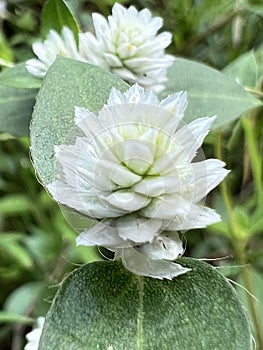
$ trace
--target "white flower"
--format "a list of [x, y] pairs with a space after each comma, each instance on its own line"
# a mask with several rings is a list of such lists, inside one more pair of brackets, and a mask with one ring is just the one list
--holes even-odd
[[145, 87], [160, 91], [163, 87], [163, 83], [167, 80], [166, 75], [167, 68], [171, 65], [174, 60], [173, 56], [165, 54], [164, 50], [171, 42], [171, 33], [165, 32], [157, 35], [158, 30], [162, 27], [163, 21], [159, 16], [153, 18], [149, 10], [145, 9], [138, 11], [132, 5], [127, 9], [117, 3], [112, 7], [112, 16], [108, 16], [108, 20], [98, 13], [92, 14], [95, 32], [95, 35], [89, 32], [79, 35], [80, 47], [80, 54], [93, 64], [117, 74], [123, 79], [131, 83], [136, 82]]
[[123, 94], [113, 88], [106, 106], [96, 115], [86, 109], [77, 107], [75, 111], [75, 123], [84, 136], [78, 136], [74, 145], [61, 145], [55, 147], [55, 155], [60, 167], [57, 180], [47, 186], [54, 199], [78, 213], [97, 220], [94, 226], [83, 231], [77, 239], [77, 244], [89, 246], [98, 245], [107, 247], [116, 253], [116, 258], [121, 258], [126, 268], [137, 274], [159, 278], [171, 278], [188, 270], [172, 262], [183, 253], [183, 246], [176, 231], [205, 227], [210, 224], [220, 221], [219, 215], [213, 210], [202, 205], [201, 200], [216, 186], [221, 182], [228, 172], [223, 168], [225, 164], [217, 159], [210, 159], [197, 162], [192, 162], [215, 117], [196, 119], [188, 125], [183, 126], [181, 121], [186, 105], [186, 93], [180, 92], [170, 96], [159, 102], [153, 92], [145, 92], [143, 88], [135, 85]]
[[26, 335], [27, 343], [24, 349], [25, 350], [38, 350], [40, 339], [44, 325], [45, 319], [44, 317], [39, 317], [37, 320], [37, 327], [35, 328], [30, 332]]
[[33, 75], [40, 78], [44, 77], [48, 69], [52, 64], [55, 60], [58, 55], [69, 58], [72, 58], [78, 60], [85, 61], [85, 59], [80, 56], [73, 32], [67, 27], [63, 27], [62, 31], [60, 36], [55, 30], [50, 30], [45, 41], [43, 42], [37, 42], [33, 44], [33, 50], [36, 55], [39, 59], [31, 59], [26, 62], [26, 67], [29, 72]]

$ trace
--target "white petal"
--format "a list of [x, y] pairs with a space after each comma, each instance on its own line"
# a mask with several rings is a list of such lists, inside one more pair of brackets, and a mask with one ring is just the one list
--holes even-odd
[[118, 248], [131, 247], [131, 243], [122, 239], [119, 235], [117, 230], [114, 226], [110, 226], [110, 222], [109, 221], [99, 222], [94, 226], [92, 228], [82, 232], [76, 239], [76, 244], [86, 246], [93, 246], [98, 245], [96, 246], [113, 247]]
[[132, 187], [133, 190], [138, 193], [151, 197], [156, 197], [161, 195], [165, 193], [173, 193], [178, 191], [178, 187], [180, 186], [180, 180], [178, 176], [169, 177], [167, 176], [161, 177], [163, 176], [145, 176], [142, 181], [139, 182]]
[[97, 163], [96, 173], [102, 175], [106, 178], [107, 177], [114, 183], [122, 187], [126, 188], [130, 187], [141, 180], [141, 176], [136, 174], [131, 171], [126, 167], [103, 159]]
[[48, 69], [48, 66], [44, 63], [36, 59], [31, 59], [27, 61], [26, 62], [26, 68], [30, 74], [31, 74], [39, 78], [43, 78], [45, 75]]
[[[177, 118], [173, 118], [177, 121], [179, 121], [183, 118], [184, 112], [187, 106], [187, 94], [185, 91], [181, 91], [181, 92], [171, 95], [161, 101], [160, 101], [159, 105], [160, 107], [165, 109], [169, 112], [173, 114]], [[171, 131], [167, 130], [167, 126], [165, 129], [166, 130], [170, 133], [175, 130], [175, 129], [177, 125], [176, 124]]]
[[229, 172], [228, 170], [224, 169], [225, 163], [219, 160], [215, 159], [209, 159], [201, 162], [193, 163], [191, 165], [193, 170], [195, 174], [194, 193], [194, 202], [199, 202], [203, 198], [224, 179]]
[[118, 230], [119, 236], [125, 240], [130, 240], [137, 244], [140, 243], [151, 242], [156, 234], [157, 234], [162, 224], [162, 221], [157, 219], [149, 219], [141, 217], [135, 214], [124, 216], [116, 220], [116, 226]]
[[145, 174], [149, 168], [153, 163], [153, 159], [154, 153], [150, 146], [156, 146], [142, 142], [139, 142], [139, 140], [133, 141], [134, 140], [129, 140], [122, 143], [116, 151], [118, 157], [120, 161], [124, 162], [125, 165], [135, 173], [139, 175]]
[[203, 228], [207, 226], [221, 221], [221, 217], [214, 210], [207, 207], [195, 205], [193, 203], [189, 208], [187, 215], [178, 215], [174, 217], [174, 220], [163, 221], [163, 227], [168, 230], [185, 230]]
[[183, 127], [175, 133], [174, 138], [177, 143], [182, 147], [184, 152], [182, 152], [177, 162], [186, 162], [192, 160], [196, 154], [197, 149], [201, 146], [204, 139], [208, 133], [211, 125], [213, 121], [214, 121], [216, 117], [206, 117], [200, 118], [195, 120], [189, 124]]
[[182, 212], [186, 214], [189, 210], [191, 202], [186, 201], [182, 198], [176, 194], [174, 195], [168, 195], [168, 194], [156, 198], [152, 200], [150, 204], [146, 207], [140, 210], [140, 214], [147, 217], [171, 220], [177, 215]]
[[26, 335], [27, 343], [24, 348], [24, 350], [36, 350], [39, 348], [39, 344], [43, 329], [44, 325], [45, 319], [44, 317], [39, 317], [37, 320], [37, 324], [36, 328], [33, 328], [33, 330], [27, 334]]
[[124, 266], [130, 271], [136, 275], [150, 277], [160, 279], [172, 279], [172, 278], [191, 271], [190, 269], [182, 267], [181, 265], [171, 262], [163, 260], [152, 260], [149, 256], [138, 251], [134, 248], [125, 248], [127, 249], [122, 249], [117, 253], [117, 257], [121, 258]]
[[66, 184], [58, 180], [46, 186], [48, 190], [51, 194], [54, 199], [59, 203], [67, 206], [77, 211], [78, 212], [93, 218], [117, 217], [123, 215], [124, 211], [120, 209], [116, 210], [116, 208], [111, 206], [109, 203], [105, 203], [98, 199], [95, 192], [90, 193], [84, 188], [73, 188]]
[[100, 124], [98, 119], [96, 115], [88, 110], [89, 109], [79, 107], [75, 107], [75, 122], [78, 127], [83, 131], [84, 135], [91, 138], [99, 134], [104, 131], [104, 130]]
[[151, 259], [156, 260], [162, 259], [171, 260], [175, 260], [184, 253], [184, 249], [182, 243], [177, 232], [164, 232], [157, 236], [151, 243], [147, 243], [140, 245], [137, 249], [141, 252], [148, 255]]
[[112, 54], [108, 53], [104, 53], [103, 55], [107, 64], [113, 68], [120, 67], [124, 66], [123, 65], [120, 59], [116, 56]]
[[109, 29], [107, 21], [101, 14], [97, 13], [93, 13], [92, 15], [93, 23], [95, 30], [97, 36], [104, 35], [105, 31], [107, 31]]
[[135, 83], [137, 80], [137, 76], [132, 72], [128, 69], [124, 67], [120, 67], [122, 68], [113, 68], [111, 72], [117, 75], [121, 78], [129, 83]]
[[108, 196], [103, 197], [103, 200], [110, 204], [113, 208], [116, 208], [116, 211], [121, 210], [123, 210], [129, 212], [133, 212], [138, 210], [148, 205], [150, 199], [142, 195], [136, 193], [129, 190], [123, 189], [114, 192]]

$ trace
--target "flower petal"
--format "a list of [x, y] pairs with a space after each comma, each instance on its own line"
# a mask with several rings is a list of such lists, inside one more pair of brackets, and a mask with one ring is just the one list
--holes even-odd
[[219, 160], [215, 159], [209, 159], [201, 162], [193, 163], [191, 164], [194, 174], [195, 172], [194, 193], [193, 197], [194, 202], [198, 202], [203, 198], [224, 179], [229, 172], [229, 170], [224, 169], [225, 163]]
[[139, 216], [135, 214], [124, 216], [120, 218], [116, 222], [116, 227], [118, 231], [119, 236], [125, 240], [130, 240], [137, 244], [148, 242], [151, 242], [156, 234], [157, 234], [162, 225], [162, 221], [157, 219], [150, 219]]
[[133, 212], [138, 210], [148, 205], [150, 199], [142, 195], [136, 193], [129, 190], [124, 189], [120, 189], [107, 196], [104, 196], [102, 199], [108, 203], [117, 210], [124, 210], [128, 212]]
[[156, 260], [162, 259], [171, 260], [175, 260], [184, 253], [184, 249], [182, 243], [177, 232], [169, 232], [167, 231], [157, 236], [153, 241], [149, 243], [145, 243], [136, 248], [141, 252], [148, 255], [151, 259]]
[[48, 190], [51, 194], [54, 199], [59, 203], [67, 206], [75, 210], [80, 213], [88, 216], [93, 218], [118, 217], [126, 213], [124, 210], [113, 207], [108, 203], [105, 203], [98, 199], [93, 192], [89, 192], [84, 189], [80, 188], [76, 191], [76, 188], [73, 188], [59, 180], [57, 180], [46, 186]]
[[171, 279], [182, 274], [192, 271], [190, 269], [182, 267], [181, 265], [171, 262], [163, 260], [153, 260], [147, 255], [140, 252], [134, 248], [125, 248], [127, 249], [122, 249], [116, 252], [116, 258], [121, 258], [123, 264], [128, 270], [137, 275], [141, 276], [145, 276], [160, 279]]
[[196, 154], [196, 152], [201, 145], [204, 139], [208, 133], [211, 125], [214, 120], [217, 117], [213, 117], [208, 117], [200, 118], [195, 120], [189, 124], [183, 127], [174, 134], [174, 138], [175, 142], [183, 148], [183, 150], [177, 159], [177, 163], [182, 163], [188, 162], [192, 160]]
[[131, 247], [131, 242], [123, 240], [119, 235], [117, 230], [114, 226], [110, 226], [110, 220], [102, 222], [99, 222], [91, 228], [82, 232], [76, 239], [76, 244], [84, 246], [96, 246], [113, 247], [118, 248]]
[[215, 210], [209, 208], [204, 206], [200, 206], [192, 204], [189, 208], [189, 211], [184, 214], [186, 215], [176, 215], [173, 220], [163, 220], [163, 228], [167, 230], [185, 230], [203, 228], [207, 226], [221, 221], [221, 217], [217, 214]]

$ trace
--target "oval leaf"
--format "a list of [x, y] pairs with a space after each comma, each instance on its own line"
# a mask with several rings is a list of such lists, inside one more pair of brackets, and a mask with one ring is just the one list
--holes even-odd
[[33, 107], [35, 102], [35, 98], [37, 91], [36, 89], [27, 89], [17, 88], [0, 83], [0, 111], [1, 109], [0, 118], [0, 132], [8, 133], [17, 136], [28, 136], [29, 132], [29, 124], [33, 110]]
[[190, 267], [193, 271], [169, 281], [136, 276], [125, 269], [120, 262], [98, 262], [86, 265], [75, 271], [65, 280], [56, 297], [47, 316], [40, 344], [39, 350], [65, 349], [70, 350], [76, 349], [81, 350], [93, 349], [104, 350], [108, 349], [121, 350], [125, 349], [134, 350], [158, 350], [163, 349], [198, 350], [247, 350], [252, 349], [252, 338], [246, 316], [234, 290], [227, 281], [216, 269], [205, 263], [194, 259], [184, 258], [178, 260], [183, 266]]
[[223, 72], [229, 76], [234, 78], [235, 79], [244, 86], [250, 87], [253, 88], [257, 87], [258, 83], [259, 76], [258, 72], [258, 68], [254, 52], [250, 51], [240, 56], [224, 68]]
[[54, 178], [55, 172], [54, 145], [58, 145], [65, 142], [74, 124], [74, 106], [85, 107], [92, 111], [98, 111], [108, 99], [110, 91], [113, 86], [123, 91], [127, 88], [127, 84], [123, 82], [120, 78], [97, 67], [86, 63], [66, 58], [58, 57], [54, 64], [50, 67], [39, 92], [33, 114], [31, 126], [31, 153], [35, 168], [41, 180], [45, 184], [50, 183]]
[[6, 85], [11, 86], [17, 88], [32, 89], [36, 89], [40, 87], [42, 80], [33, 76], [33, 75], [28, 72], [25, 66], [25, 63], [22, 63], [18, 64], [13, 67], [5, 69], [0, 75], [0, 83]]
[[259, 101], [244, 90], [244, 88], [233, 79], [218, 71], [203, 64], [181, 58], [177, 58], [168, 72], [168, 79], [165, 90], [162, 93], [162, 97], [180, 90], [185, 90], [188, 94], [188, 101], [189, 101], [184, 120], [188, 122], [200, 117], [218, 115], [212, 126], [215, 129], [237, 118], [243, 113], [250, 109], [262, 105]]
[[50, 29], [53, 29], [60, 33], [63, 27], [66, 26], [71, 29], [74, 34], [76, 40], [78, 43], [78, 37], [79, 27], [77, 22], [71, 10], [67, 4], [64, 0], [48, 0], [45, 5], [42, 12], [41, 19], [41, 33], [43, 37], [46, 37]]

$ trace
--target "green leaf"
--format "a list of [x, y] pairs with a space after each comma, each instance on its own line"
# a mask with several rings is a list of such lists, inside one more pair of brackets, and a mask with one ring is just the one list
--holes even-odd
[[110, 91], [113, 86], [123, 91], [129, 86], [120, 79], [120, 78], [95, 66], [68, 58], [58, 57], [54, 64], [50, 68], [43, 82], [37, 98], [32, 119], [31, 130], [31, 153], [35, 168], [41, 180], [44, 184], [50, 183], [54, 178], [55, 172], [54, 145], [58, 145], [66, 142], [71, 132], [74, 125], [74, 106], [85, 107], [92, 111], [98, 111], [108, 99]]
[[12, 62], [14, 58], [13, 55], [12, 49], [11, 49], [7, 40], [3, 32], [4, 31], [0, 31], [0, 55], [1, 59], [5, 61]]
[[48, 0], [45, 5], [42, 12], [41, 19], [41, 33], [43, 37], [46, 37], [50, 29], [53, 29], [60, 33], [64, 25], [71, 29], [74, 34], [76, 40], [78, 43], [78, 38], [79, 28], [78, 24], [72, 12], [67, 3], [63, 0]]
[[32, 210], [32, 204], [25, 195], [19, 194], [10, 194], [1, 198], [0, 207], [0, 215], [15, 215], [22, 214], [28, 212]]
[[34, 103], [37, 90], [33, 89], [26, 89], [16, 88], [0, 83], [0, 111], [1, 109], [0, 118], [0, 132], [8, 133], [17, 136], [28, 136], [29, 132], [29, 124], [33, 110]]
[[19, 287], [14, 290], [8, 297], [5, 302], [4, 306], [4, 310], [7, 312], [22, 315], [26, 313], [35, 303], [39, 296], [39, 295], [43, 289], [43, 282], [28, 282], [30, 283], [26, 283]]
[[168, 79], [165, 90], [162, 92], [162, 96], [166, 96], [177, 91], [183, 90], [187, 91], [189, 101], [184, 120], [188, 122], [200, 117], [218, 115], [212, 126], [215, 129], [229, 122], [234, 120], [249, 109], [262, 105], [258, 100], [244, 90], [244, 88], [233, 79], [218, 71], [203, 64], [177, 57], [175, 61], [168, 71]]
[[257, 87], [258, 81], [258, 68], [254, 52], [250, 51], [240, 56], [239, 57], [224, 68], [223, 72], [229, 76], [235, 79], [239, 82], [244, 86], [250, 87], [254, 88]]
[[20, 266], [25, 269], [30, 269], [33, 265], [32, 257], [29, 253], [27, 249], [21, 244], [23, 241], [25, 237], [25, 235], [18, 233], [7, 232], [5, 233], [1, 233], [0, 236], [0, 252], [4, 252], [5, 256], [10, 258], [9, 259], [13, 262], [15, 262]]
[[26, 66], [25, 68], [25, 63], [21, 63], [14, 66], [15, 67], [5, 69], [0, 75], [0, 84], [2, 84], [17, 88], [32, 89], [36, 89], [40, 87], [42, 80], [35, 77], [27, 71]]
[[172, 349], [185, 350], [252, 350], [252, 338], [246, 316], [234, 290], [224, 277], [211, 266], [195, 259], [185, 258], [178, 260], [182, 265], [191, 268], [191, 272], [168, 281], [136, 276], [125, 269], [120, 262], [99, 262], [88, 264], [74, 271], [64, 282], [56, 296], [47, 315], [40, 343], [39, 350], [64, 349], [71, 350], [76, 349], [81, 350], [94, 349], [103, 350], [108, 349], [121, 350], [125, 349], [134, 350], [168, 350]]

